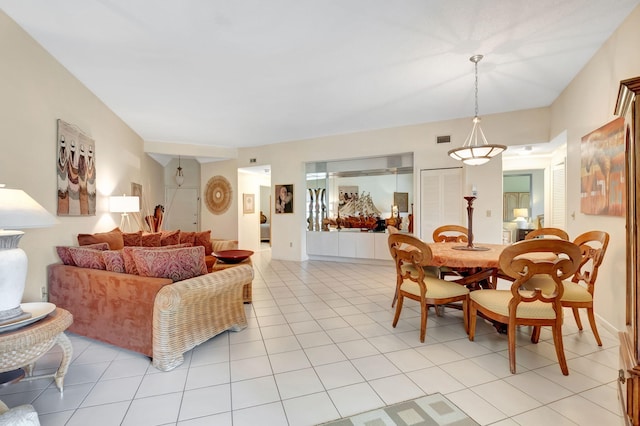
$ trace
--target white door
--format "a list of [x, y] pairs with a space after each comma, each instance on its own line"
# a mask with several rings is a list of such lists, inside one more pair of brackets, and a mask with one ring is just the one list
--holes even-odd
[[179, 229], [186, 232], [190, 232], [199, 231], [199, 199], [198, 190], [194, 188], [166, 188], [165, 193], [165, 209], [163, 225], [163, 230], [174, 230]]
[[420, 191], [421, 196], [420, 221], [420, 233], [419, 238], [425, 241], [432, 241], [432, 234], [436, 227], [447, 224], [453, 224], [465, 226], [463, 219], [463, 208], [460, 200], [462, 199], [462, 168], [451, 168], [449, 169], [441, 169], [421, 170]]

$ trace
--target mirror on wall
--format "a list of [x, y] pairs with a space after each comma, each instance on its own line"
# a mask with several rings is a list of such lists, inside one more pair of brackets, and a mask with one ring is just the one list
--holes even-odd
[[379, 222], [395, 218], [400, 227], [408, 227], [409, 217], [412, 213], [413, 195], [413, 153], [388, 156], [307, 163], [306, 168], [307, 193], [306, 203], [307, 231], [326, 231], [338, 227], [338, 221], [345, 227], [358, 221], [363, 222], [361, 225], [370, 229], [378, 229]]

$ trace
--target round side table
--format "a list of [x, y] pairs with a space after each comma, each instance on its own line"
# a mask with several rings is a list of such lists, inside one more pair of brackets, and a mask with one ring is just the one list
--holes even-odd
[[[33, 380], [42, 378], [53, 377], [60, 392], [63, 392], [63, 381], [72, 357], [73, 349], [70, 341], [64, 332], [73, 322], [73, 317], [69, 312], [61, 308], [57, 307], [51, 314], [36, 322], [10, 332], [0, 333], [0, 373], [6, 372], [22, 368], [26, 371], [27, 376], [22, 380]], [[32, 375], [36, 361], [51, 349], [55, 344], [62, 348], [62, 358], [60, 366], [55, 373], [36, 376]]]

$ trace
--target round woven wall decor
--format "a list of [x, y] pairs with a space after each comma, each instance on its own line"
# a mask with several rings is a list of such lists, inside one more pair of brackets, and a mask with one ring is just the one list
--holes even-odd
[[228, 180], [222, 176], [218, 175], [211, 178], [206, 185], [205, 194], [205, 202], [210, 212], [217, 215], [224, 213], [229, 209], [232, 197], [232, 187]]

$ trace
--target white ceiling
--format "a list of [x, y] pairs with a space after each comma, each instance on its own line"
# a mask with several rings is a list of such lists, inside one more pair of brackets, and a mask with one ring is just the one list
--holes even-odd
[[473, 53], [486, 55], [479, 65], [479, 115], [550, 105], [640, 0], [232, 0], [0, 0], [0, 7], [141, 136], [146, 141], [199, 144], [220, 147], [245, 147], [313, 137], [474, 116]]

